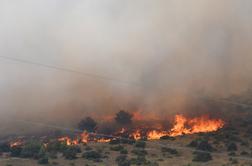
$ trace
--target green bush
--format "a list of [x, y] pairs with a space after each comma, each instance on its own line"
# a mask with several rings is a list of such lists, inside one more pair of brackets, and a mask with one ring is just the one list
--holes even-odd
[[213, 151], [213, 148], [210, 143], [206, 140], [203, 140], [199, 142], [196, 148], [196, 149], [204, 151], [211, 151], [209, 152]]
[[193, 161], [202, 162], [207, 162], [213, 159], [212, 158], [212, 157], [210, 153], [206, 152], [196, 152], [194, 153], [195, 155], [193, 159]]

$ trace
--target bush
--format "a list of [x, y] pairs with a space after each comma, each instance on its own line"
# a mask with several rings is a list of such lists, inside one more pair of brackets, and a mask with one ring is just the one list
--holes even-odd
[[48, 143], [47, 147], [47, 151], [52, 152], [64, 152], [68, 147], [66, 143], [65, 142], [61, 142], [57, 140], [56, 141], [50, 142]]
[[78, 151], [77, 150], [75, 146], [69, 146], [64, 150], [63, 155], [64, 157], [69, 160], [72, 160], [78, 158], [76, 156]]
[[130, 161], [128, 160], [126, 155], [121, 155], [116, 158], [116, 162], [118, 163], [118, 166], [130, 166]]
[[97, 124], [94, 119], [93, 119], [90, 117], [86, 117], [86, 118], [81, 120], [78, 124], [78, 128], [81, 130], [85, 130], [89, 132], [94, 132], [97, 125]]
[[130, 162], [131, 164], [136, 165], [146, 165], [147, 161], [145, 157], [146, 156], [137, 156], [137, 158], [132, 158]]
[[144, 141], [137, 141], [135, 145], [135, 147], [141, 148], [145, 148], [146, 144]]
[[97, 161], [101, 159], [99, 158], [103, 158], [102, 157], [101, 153], [100, 153], [96, 151], [95, 151], [91, 150], [93, 151], [88, 151], [83, 153], [82, 156], [82, 157], [86, 159], [91, 160]]
[[48, 158], [49, 157], [45, 156], [43, 157], [38, 160], [38, 164], [48, 164], [49, 162], [48, 163]]
[[209, 142], [205, 140], [201, 141], [198, 143], [198, 144], [196, 149], [204, 151], [211, 151], [209, 152], [213, 151], [213, 149], [211, 145], [212, 144], [207, 143]]
[[132, 123], [132, 119], [133, 115], [123, 110], [122, 110], [118, 112], [115, 117], [115, 120], [118, 124], [125, 125]]
[[113, 145], [118, 144], [120, 144], [121, 140], [120, 142], [120, 139], [113, 139], [111, 140], [110, 140], [109, 144]]
[[213, 159], [212, 158], [212, 157], [210, 153], [206, 152], [196, 152], [194, 153], [195, 155], [193, 159], [193, 161], [202, 162], [207, 162]]
[[0, 146], [0, 152], [9, 152], [10, 151], [10, 147], [8, 143], [1, 143]]
[[166, 147], [162, 147], [161, 150], [161, 152], [166, 153], [167, 152], [171, 154], [176, 155], [178, 154], [178, 151], [175, 149], [170, 148]]
[[128, 154], [128, 153], [127, 149], [122, 149], [120, 152], [120, 154]]
[[115, 146], [111, 147], [110, 146], [110, 150], [116, 151], [120, 151], [124, 149], [124, 147], [120, 145]]
[[165, 136], [160, 137], [161, 140], [169, 140], [174, 141], [175, 139], [175, 137]]
[[21, 151], [21, 157], [28, 158], [37, 158], [39, 157], [39, 153], [42, 147], [42, 144], [39, 142], [35, 141], [31, 141], [26, 143]]
[[236, 144], [232, 142], [233, 143], [228, 144], [227, 149], [229, 151], [237, 151], [237, 145]]
[[148, 154], [146, 150], [142, 149], [134, 149], [130, 152], [138, 156], [144, 156]]
[[13, 146], [12, 148], [11, 146], [10, 153], [11, 151], [11, 156], [14, 157], [19, 157], [21, 153], [22, 149], [22, 147], [20, 146]]

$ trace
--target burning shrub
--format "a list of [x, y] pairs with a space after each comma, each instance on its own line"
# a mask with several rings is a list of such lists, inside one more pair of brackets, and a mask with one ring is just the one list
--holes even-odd
[[144, 141], [137, 141], [135, 145], [135, 147], [141, 148], [145, 148], [146, 144]]
[[101, 153], [100, 153], [96, 151], [92, 150], [93, 151], [88, 151], [83, 153], [82, 156], [84, 158], [90, 160], [96, 161], [100, 161], [102, 157]]
[[118, 124], [124, 125], [131, 124], [132, 123], [132, 119], [133, 115], [123, 110], [119, 111], [116, 115], [115, 120]]
[[90, 117], [86, 117], [86, 118], [81, 120], [78, 125], [78, 128], [81, 130], [85, 130], [89, 132], [94, 132], [97, 125], [97, 124], [94, 119], [93, 119]]
[[203, 162], [207, 162], [213, 159], [212, 158], [212, 157], [210, 153], [206, 152], [194, 152], [195, 155], [192, 161]]

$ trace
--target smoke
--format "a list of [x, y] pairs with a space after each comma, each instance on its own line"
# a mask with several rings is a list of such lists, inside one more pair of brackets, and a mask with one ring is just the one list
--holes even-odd
[[[74, 1], [58, 0], [35, 1], [31, 0], [20, 1], [1, 0], [0, 5], [0, 55], [71, 69], [84, 73], [96, 75], [92, 77], [36, 65], [17, 62], [0, 58], [0, 112], [1, 118], [9, 115], [23, 119], [33, 119], [54, 122], [71, 123], [83, 116], [90, 115], [100, 117], [105, 117], [121, 109], [132, 111], [147, 111], [152, 114], [165, 111], [167, 115], [162, 115], [162, 119], [172, 113], [186, 110], [188, 102], [192, 101], [191, 95], [201, 94], [217, 97], [221, 97], [242, 92], [251, 85], [252, 59], [251, 53], [252, 35], [251, 31], [252, 27], [251, 15], [252, 2], [248, 0], [239, 1], [235, 0], [190, 0], [186, 1], [178, 0], [131, 0], [127, 1], [119, 0], [78, 0]], [[95, 76], [101, 76], [109, 79], [101, 79]]]

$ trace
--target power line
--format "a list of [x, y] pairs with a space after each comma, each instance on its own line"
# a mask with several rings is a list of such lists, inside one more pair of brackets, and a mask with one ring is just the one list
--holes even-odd
[[138, 83], [134, 82], [130, 82], [113, 78], [104, 76], [91, 73], [82, 72], [74, 69], [68, 68], [57, 66], [35, 62], [27, 60], [17, 58], [13, 57], [9, 57], [0, 55], [0, 58], [8, 60], [17, 62], [22, 63], [33, 65], [41, 66], [43, 67], [52, 69], [66, 72], [71, 73], [77, 74], [80, 75], [87, 77], [94, 78], [101, 80], [109, 81], [111, 82], [115, 82], [132, 86], [143, 87]]
[[[144, 86], [142, 84], [134, 82], [131, 82], [120, 80], [113, 78], [99, 75], [91, 73], [87, 73], [83, 72], [73, 69], [67, 68], [51, 65], [40, 63], [22, 59], [17, 58], [13, 57], [9, 57], [0, 55], [0, 58], [4, 59], [21, 63], [29, 64], [34, 65], [40, 66], [51, 69], [72, 73], [80, 75], [87, 77], [94, 78], [101, 80], [107, 81], [114, 82], [122, 84], [136, 87], [140, 88], [144, 88]], [[205, 96], [195, 95], [191, 95], [189, 96], [195, 97], [201, 99], [218, 102], [226, 103], [230, 104], [235, 105], [252, 108], [252, 105], [247, 104], [243, 103], [236, 102], [222, 99], [206, 98]]]

